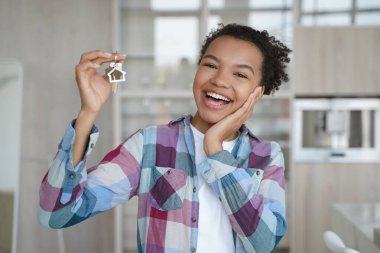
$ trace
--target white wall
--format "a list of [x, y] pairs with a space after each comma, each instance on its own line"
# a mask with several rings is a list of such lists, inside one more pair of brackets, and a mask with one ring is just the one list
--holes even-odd
[[[23, 100], [20, 175], [20, 207], [17, 247], [17, 253], [45, 253], [58, 252], [58, 240], [57, 231], [42, 227], [38, 222], [39, 190], [40, 183], [56, 150], [61, 137], [69, 121], [75, 117], [80, 107], [80, 102], [76, 87], [74, 75], [74, 68], [77, 63], [82, 52], [94, 49], [112, 50], [112, 0], [100, 0], [0, 0], [0, 58], [16, 58], [23, 66]], [[63, 230], [66, 252], [113, 252], [113, 215], [111, 211], [97, 216], [76, 226]], [[89, 164], [99, 161], [112, 146], [112, 125], [107, 124], [113, 120], [110, 100], [96, 122], [102, 132]]]
[[20, 137], [21, 131], [20, 118], [22, 97], [20, 84], [21, 76], [21, 69], [17, 63], [10, 61], [0, 61], [0, 138], [1, 142], [0, 147], [0, 190], [13, 190], [16, 188], [17, 184], [20, 156]]

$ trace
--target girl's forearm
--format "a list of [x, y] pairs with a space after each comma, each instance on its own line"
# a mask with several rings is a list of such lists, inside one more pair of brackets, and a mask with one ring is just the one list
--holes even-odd
[[76, 166], [83, 157], [88, 141], [89, 136], [95, 120], [97, 115], [98, 114], [90, 113], [81, 110], [78, 114], [74, 127], [76, 135], [75, 140], [73, 144], [72, 151], [72, 156], [74, 168]]

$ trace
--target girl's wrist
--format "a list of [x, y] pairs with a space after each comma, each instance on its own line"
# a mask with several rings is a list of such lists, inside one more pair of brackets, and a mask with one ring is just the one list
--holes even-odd
[[214, 140], [206, 140], [205, 138], [205, 145], [204, 149], [207, 156], [208, 157], [212, 156], [214, 154], [219, 152], [223, 150], [222, 142]]
[[77, 117], [76, 122], [74, 127], [77, 132], [82, 132], [86, 134], [88, 134], [91, 130], [97, 116], [97, 113], [89, 112], [84, 110], [80, 110]]
[[97, 118], [98, 112], [96, 111], [88, 110], [84, 108], [81, 108], [78, 114], [78, 117], [84, 118], [88, 120], [88, 119], [92, 119], [95, 120], [96, 116]]

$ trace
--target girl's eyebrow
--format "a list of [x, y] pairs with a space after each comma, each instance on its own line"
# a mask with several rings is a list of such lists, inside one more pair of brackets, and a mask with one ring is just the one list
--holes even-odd
[[[249, 65], [245, 64], [236, 64], [235, 66], [239, 68], [245, 68], [249, 70], [254, 74], [255, 72], [253, 68]], [[203, 57], [204, 58], [209, 58], [216, 61], [216, 62], [220, 62], [220, 61], [217, 57], [213, 55], [208, 54]]]

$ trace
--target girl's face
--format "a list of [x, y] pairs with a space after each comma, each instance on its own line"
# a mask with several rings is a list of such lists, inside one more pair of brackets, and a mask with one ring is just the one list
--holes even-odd
[[206, 132], [208, 128], [222, 119], [234, 112], [244, 104], [248, 97], [260, 83], [262, 76], [261, 68], [263, 60], [263, 56], [260, 50], [252, 43], [229, 36], [221, 36], [213, 41], [209, 46], [202, 58], [195, 76], [193, 86], [193, 94], [198, 110], [191, 123], [200, 131]]

